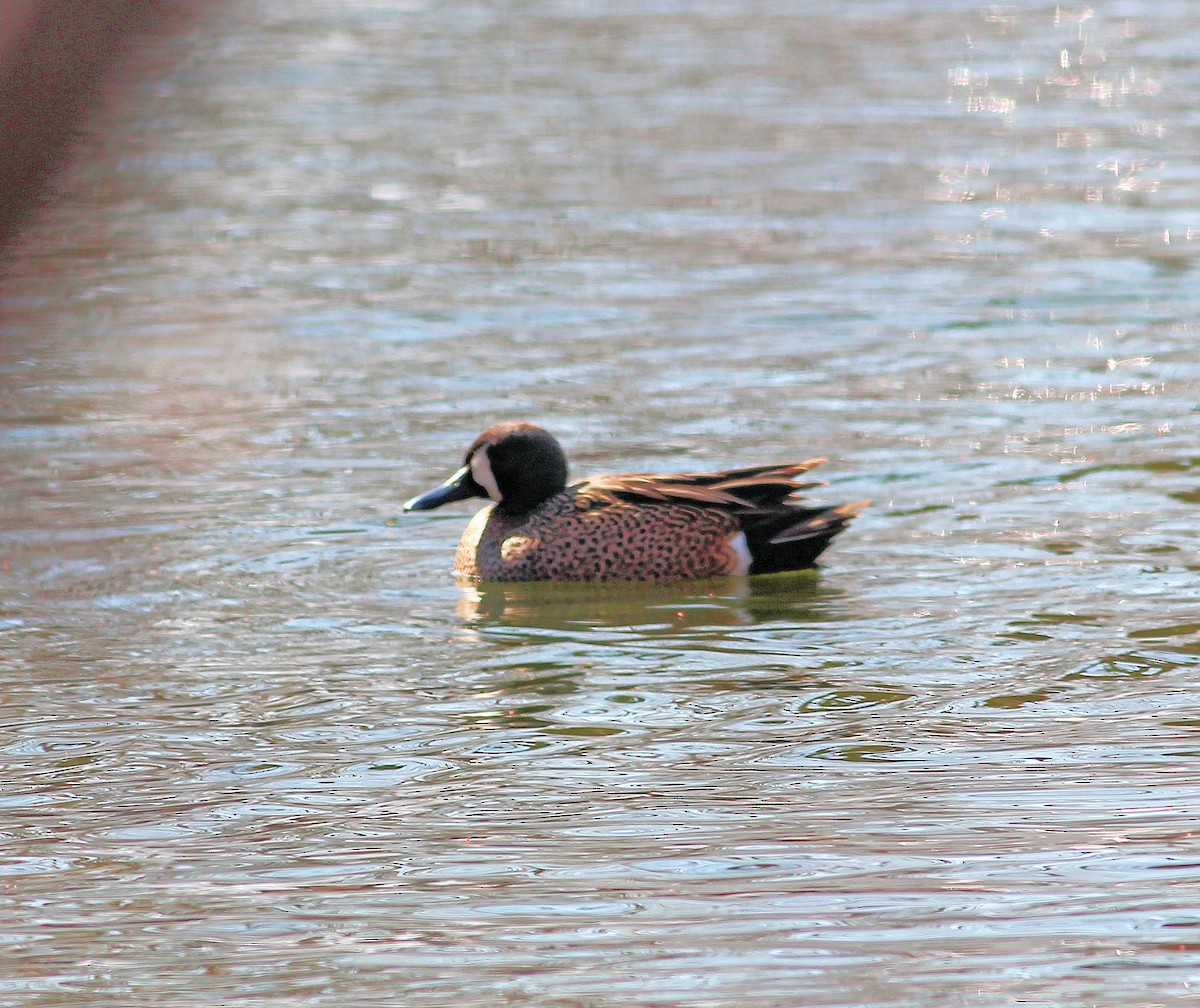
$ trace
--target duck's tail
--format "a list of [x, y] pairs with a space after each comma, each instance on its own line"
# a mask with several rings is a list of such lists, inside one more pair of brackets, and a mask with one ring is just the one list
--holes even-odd
[[789, 504], [740, 513], [739, 517], [751, 557], [750, 575], [803, 569], [814, 566], [817, 558], [828, 546], [832, 540], [871, 501], [866, 500], [842, 505], [810, 507]]

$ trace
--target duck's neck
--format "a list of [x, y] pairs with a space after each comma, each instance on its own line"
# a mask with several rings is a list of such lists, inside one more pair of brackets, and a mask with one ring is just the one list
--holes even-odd
[[540, 507], [565, 489], [565, 485], [561, 483], [546, 483], [539, 486], [535, 484], [527, 484], [506, 493], [496, 507], [507, 519], [520, 519]]

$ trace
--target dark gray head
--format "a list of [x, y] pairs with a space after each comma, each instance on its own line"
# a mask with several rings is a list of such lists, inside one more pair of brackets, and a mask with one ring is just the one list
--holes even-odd
[[567, 474], [566, 458], [557, 440], [542, 428], [523, 422], [494, 424], [477, 437], [465, 454], [463, 466], [438, 488], [413, 498], [404, 504], [404, 511], [429, 510], [450, 502], [476, 497], [494, 500], [499, 509], [510, 514], [524, 514], [565, 489]]

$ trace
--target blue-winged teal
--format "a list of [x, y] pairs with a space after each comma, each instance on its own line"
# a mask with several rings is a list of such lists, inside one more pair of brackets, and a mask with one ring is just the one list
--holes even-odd
[[405, 502], [404, 511], [426, 510], [476, 496], [495, 502], [478, 513], [466, 528], [456, 554], [456, 574], [488, 581], [575, 581], [675, 579], [784, 571], [810, 567], [832, 539], [868, 502], [807, 508], [792, 495], [819, 483], [798, 483], [795, 478], [826, 460], [819, 459], [710, 473], [605, 475], [567, 485], [567, 461], [559, 444], [547, 431], [527, 423], [501, 423], [487, 429], [470, 445], [461, 468], [439, 487]]

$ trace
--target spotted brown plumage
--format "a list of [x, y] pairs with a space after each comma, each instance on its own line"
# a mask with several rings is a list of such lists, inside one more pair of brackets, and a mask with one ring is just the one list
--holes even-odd
[[463, 466], [440, 487], [406, 502], [405, 510], [425, 510], [470, 497], [486, 497], [494, 502], [471, 519], [456, 552], [455, 570], [460, 576], [489, 581], [591, 581], [680, 579], [810, 568], [833, 537], [868, 503], [807, 507], [794, 495], [819, 484], [799, 482], [797, 478], [825, 459], [707, 473], [605, 475], [566, 485], [566, 459], [554, 437], [532, 424], [510, 423], [490, 427], [468, 448]]

